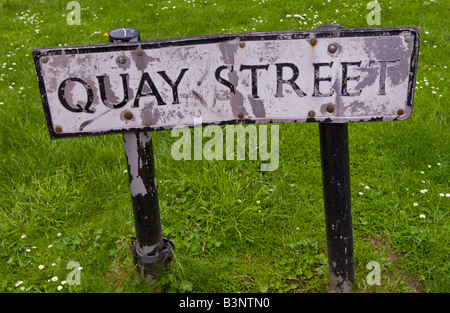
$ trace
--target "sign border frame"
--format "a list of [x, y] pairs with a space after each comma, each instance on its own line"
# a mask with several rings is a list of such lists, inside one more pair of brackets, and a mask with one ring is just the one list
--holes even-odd
[[[411, 107], [411, 115], [406, 119], [409, 120], [412, 114], [419, 53], [420, 31], [420, 26], [411, 26], [409, 27], [354, 28], [300, 30], [240, 33], [233, 34], [232, 33], [160, 39], [136, 42], [111, 43], [45, 48], [36, 48], [32, 50], [33, 59], [47, 126], [51, 139], [86, 137], [135, 132], [159, 131], [173, 129], [161, 126], [145, 126], [137, 128], [116, 129], [112, 130], [97, 132], [63, 133], [55, 132], [53, 125], [43, 77], [40, 59], [45, 56], [59, 55], [84, 54], [120, 51], [130, 51], [139, 49], [148, 50], [169, 47], [209, 44], [215, 44], [230, 41], [268, 41], [296, 39], [365, 37], [374, 36], [395, 36], [407, 31], [411, 32], [413, 44], [411, 56], [406, 106]], [[267, 122], [244, 118], [224, 121], [217, 123], [203, 123], [202, 126], [213, 125], [242, 124], [271, 123], [296, 123], [298, 120], [286, 121], [274, 121], [270, 118], [266, 118]], [[347, 123], [364, 122], [383, 121], [383, 117], [374, 117], [369, 120], [338, 122], [333, 123]], [[331, 119], [318, 122], [314, 117], [306, 118], [306, 122], [332, 123]], [[185, 125], [191, 129], [195, 126]]]

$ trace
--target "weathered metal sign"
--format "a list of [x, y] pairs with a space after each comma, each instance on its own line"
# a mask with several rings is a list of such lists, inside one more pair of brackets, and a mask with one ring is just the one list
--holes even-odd
[[411, 117], [418, 55], [420, 29], [415, 27], [396, 28], [345, 29], [235, 34], [228, 34], [135, 42], [52, 48], [33, 49], [33, 55], [44, 109], [51, 138], [57, 138], [169, 129], [179, 125], [194, 126], [194, 117], [202, 117], [204, 124], [303, 122], [329, 122], [333, 123], [406, 120]]

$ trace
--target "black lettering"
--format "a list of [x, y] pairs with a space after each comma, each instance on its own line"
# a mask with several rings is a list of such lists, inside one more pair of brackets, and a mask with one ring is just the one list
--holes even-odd
[[369, 66], [370, 68], [372, 64], [379, 64], [380, 66], [380, 72], [379, 87], [379, 91], [378, 95], [386, 95], [385, 88], [385, 82], [387, 74], [387, 68], [388, 64], [391, 65], [397, 66], [399, 64], [400, 60], [386, 61], [376, 61], [370, 60], [369, 62]]
[[[221, 77], [220, 75], [223, 70], [227, 68], [232, 72], [233, 72], [234, 68], [233, 66], [228, 66], [224, 65], [226, 66], [221, 66], [216, 69], [215, 73], [215, 77], [218, 82], [229, 88], [231, 93], [234, 95], [235, 93], [235, 86], [229, 81]], [[227, 100], [231, 98], [229, 97], [219, 97], [217, 94], [216, 96], [218, 100]]]
[[123, 101], [117, 104], [112, 104], [107, 100], [105, 86], [105, 76], [97, 76], [97, 77], [99, 84], [100, 94], [102, 102], [108, 107], [115, 109], [123, 107], [128, 101], [128, 87], [127, 80], [128, 74], [119, 74], [122, 78], [123, 89], [124, 93], [124, 97]]
[[[139, 101], [141, 96], [145, 96], [154, 95], [157, 100], [157, 104], [160, 105], [164, 105], [166, 104], [161, 97], [156, 87], [147, 72], [144, 72], [141, 78], [141, 79], [135, 99], [133, 106], [134, 107], [139, 107]], [[145, 82], [147, 82], [147, 83], [151, 90], [151, 92], [146, 93], [142, 93]]]
[[186, 68], [184, 69], [182, 69], [175, 83], [174, 84], [170, 78], [169, 78], [165, 72], [166, 71], [158, 71], [157, 73], [169, 84], [172, 89], [173, 97], [173, 103], [171, 104], [179, 104], [178, 91], [178, 86], [184, 74], [188, 69]]
[[[299, 97], [303, 97], [307, 95], [299, 88], [299, 87], [295, 82], [297, 79], [299, 75], [299, 71], [297, 67], [293, 64], [291, 63], [278, 63], [277, 65], [276, 63], [277, 81], [276, 93], [275, 97], [279, 98], [283, 97], [283, 84], [288, 84], [292, 87], [295, 92]], [[292, 69], [293, 73], [293, 76], [289, 79], [284, 80], [283, 77], [283, 69], [284, 67], [288, 67]]]
[[311, 96], [320, 97], [328, 97], [333, 95], [334, 94], [334, 90], [333, 90], [326, 94], [322, 94], [319, 89], [319, 83], [322, 81], [331, 81], [331, 77], [330, 76], [326, 77], [320, 77], [319, 72], [320, 67], [323, 66], [327, 66], [331, 68], [333, 63], [334, 62], [329, 62], [331, 63], [313, 63], [314, 69], [314, 82], [313, 95]]
[[[62, 105], [68, 110], [72, 112], [80, 112], [93, 113], [95, 112], [89, 109], [92, 104], [94, 95], [93, 96], [93, 92], [91, 88], [86, 82], [79, 78], [75, 77], [71, 78], [68, 78], [63, 81], [60, 85], [58, 89], [58, 97]], [[84, 107], [84, 109], [80, 104], [76, 104], [76, 108], [72, 106], [69, 105], [66, 99], [65, 93], [65, 89], [67, 85], [71, 81], [80, 83], [85, 88], [87, 95], [87, 101]]]
[[252, 70], [251, 71], [251, 75], [252, 93], [252, 97], [256, 99], [260, 97], [258, 96], [257, 83], [257, 70], [259, 69], [263, 69], [268, 70], [269, 64], [265, 65], [242, 65], [241, 64], [240, 71], [248, 69]]
[[361, 61], [357, 62], [341, 62], [342, 66], [342, 82], [341, 95], [344, 96], [358, 96], [361, 94], [362, 90], [353, 93], [349, 93], [347, 89], [347, 82], [350, 80], [355, 80], [358, 82], [360, 78], [360, 76], [353, 77], [349, 77], [347, 76], [348, 70], [348, 66], [350, 65], [352, 66], [357, 65], [358, 67], [361, 65]]

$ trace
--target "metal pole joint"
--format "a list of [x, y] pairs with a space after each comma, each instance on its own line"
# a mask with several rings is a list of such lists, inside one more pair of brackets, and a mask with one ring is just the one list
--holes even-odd
[[173, 256], [173, 252], [172, 252], [175, 248], [175, 244], [170, 240], [163, 238], [164, 244], [161, 250], [152, 255], [147, 255], [140, 253], [137, 247], [137, 243], [135, 242], [135, 238], [133, 238], [130, 248], [129, 248], [132, 253], [136, 264], [138, 260], [140, 264], [147, 265], [158, 263], [166, 263], [170, 262]]

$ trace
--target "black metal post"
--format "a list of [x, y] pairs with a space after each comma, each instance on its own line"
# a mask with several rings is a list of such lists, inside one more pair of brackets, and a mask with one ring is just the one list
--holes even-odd
[[[319, 123], [323, 189], [326, 235], [329, 279], [330, 292], [351, 292], [354, 284], [355, 273], [351, 203], [351, 194], [348, 139], [348, 125], [345, 123], [341, 124], [333, 123]], [[314, 29], [335, 29], [344, 28], [344, 25], [322, 25]]]
[[331, 292], [351, 292], [355, 277], [354, 260], [353, 234], [351, 204], [348, 137], [348, 124], [320, 123], [319, 125], [323, 188], [324, 205], [328, 262], [329, 284]]
[[[135, 261], [140, 267], [141, 275], [146, 281], [150, 283], [158, 276], [156, 271], [166, 265], [172, 258], [172, 254], [171, 249], [175, 248], [172, 242], [163, 238], [162, 234], [155, 168], [151, 132], [138, 132], [136, 133], [127, 133], [123, 134], [124, 145], [127, 161], [129, 178], [136, 232], [136, 242], [132, 242], [131, 250]], [[139, 30], [130, 28], [120, 28], [110, 32], [109, 37], [111, 42], [119, 42], [140, 41], [140, 34]]]

